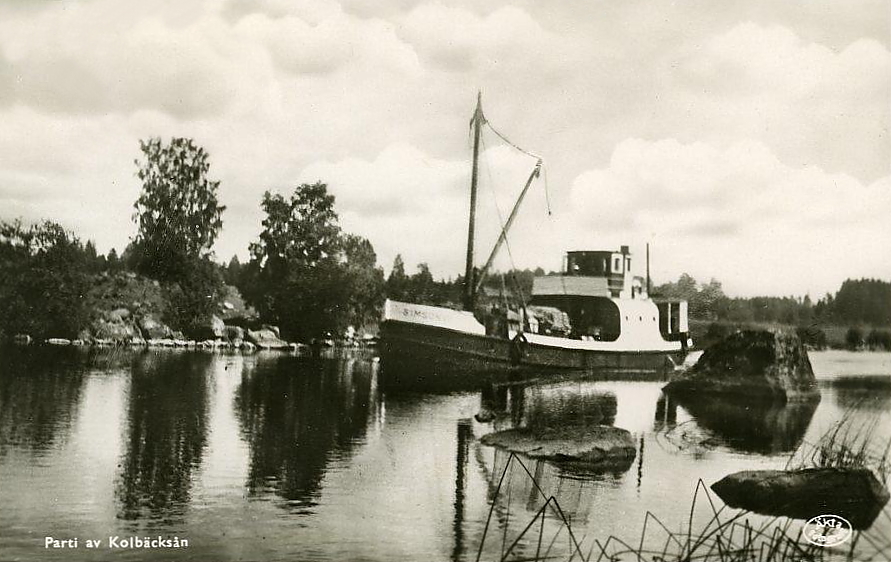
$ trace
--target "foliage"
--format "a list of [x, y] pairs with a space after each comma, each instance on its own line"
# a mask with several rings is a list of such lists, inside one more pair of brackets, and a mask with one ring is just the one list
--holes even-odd
[[208, 255], [222, 225], [221, 214], [226, 209], [217, 202], [219, 182], [208, 179], [209, 163], [208, 153], [191, 139], [175, 138], [165, 144], [158, 137], [139, 142], [144, 161], [137, 160], [137, 177], [143, 182], [142, 191], [134, 206], [136, 210], [134, 217], [138, 227], [138, 232], [132, 248], [138, 270], [155, 278], [166, 281], [180, 281], [190, 274], [189, 269], [195, 259]]
[[334, 207], [335, 198], [327, 192], [327, 184], [319, 183], [299, 185], [289, 198], [265, 192], [261, 206], [266, 215], [258, 241], [250, 246], [251, 260], [246, 268], [228, 266], [230, 274], [238, 270], [239, 289], [265, 320], [278, 324], [286, 337], [305, 341], [329, 331], [340, 332], [349, 324], [362, 325], [376, 315], [382, 299], [384, 282], [383, 273], [376, 265], [376, 256], [370, 243], [362, 237], [341, 233]]
[[385, 285], [386, 296], [391, 299], [404, 302], [412, 300], [409, 296], [411, 292], [410, 281], [405, 271], [405, 267], [404, 262], [400, 254], [397, 254]]
[[339, 250], [341, 232], [334, 206], [334, 196], [328, 194], [326, 184], [318, 182], [314, 184], [302, 184], [296, 188], [290, 198], [268, 192], [264, 194], [261, 206], [266, 216], [262, 223], [263, 228], [258, 241], [250, 246], [252, 263], [271, 273], [285, 272], [295, 264], [313, 266], [336, 255]]
[[866, 345], [873, 350], [880, 350], [891, 351], [891, 330], [882, 330], [873, 328], [870, 332], [866, 340]]
[[700, 286], [690, 274], [683, 273], [676, 283], [666, 283], [655, 288], [653, 292], [655, 296], [676, 300], [687, 300], [690, 318], [713, 320], [719, 318], [728, 304], [728, 298], [724, 295], [721, 283], [713, 278], [709, 283]]
[[374, 321], [380, 315], [380, 306], [384, 297], [384, 281], [383, 270], [376, 265], [376, 254], [370, 242], [366, 239], [356, 235], [344, 234], [341, 242], [344, 276], [344, 283], [349, 292], [349, 297], [347, 301], [347, 318], [357, 326], [362, 326]]
[[38, 339], [53, 337], [75, 338], [88, 321], [88, 312], [83, 298], [89, 287], [89, 271], [96, 261], [95, 248], [89, 253], [75, 236], [57, 224], [49, 221], [25, 227], [20, 221], [0, 223], [0, 332], [9, 337], [19, 333], [28, 334]]
[[[404, 302], [452, 307], [457, 307], [462, 300], [463, 289], [463, 277], [459, 276], [452, 280], [434, 280], [427, 263], [419, 263], [416, 273], [409, 276], [405, 271], [405, 265], [401, 255], [397, 255], [386, 282], [386, 297]], [[505, 294], [509, 297], [515, 297], [527, 302], [531, 295], [534, 276], [546, 275], [542, 268], [522, 270], [514, 269], [504, 272], [494, 272], [487, 276], [478, 295], [478, 304], [495, 295]]]
[[856, 350], [861, 348], [864, 344], [864, 339], [863, 332], [858, 326], [852, 326], [846, 331], [845, 342], [849, 350]]
[[170, 283], [165, 286], [167, 305], [164, 317], [165, 323], [191, 337], [198, 338], [205, 336], [210, 322], [210, 318], [216, 311], [223, 294], [224, 286], [222, 275], [218, 266], [206, 258], [194, 257], [185, 264], [189, 274], [178, 281]]
[[827, 302], [824, 306], [822, 312], [834, 321], [846, 323], [863, 323], [880, 326], [891, 326], [891, 283], [874, 279], [865, 279], [855, 280], [847, 279], [833, 298], [827, 298]]
[[[805, 342], [819, 348], [826, 347], [826, 333], [816, 327], [834, 323], [851, 324], [868, 324], [874, 326], [891, 326], [891, 283], [877, 280], [846, 280], [835, 295], [827, 295], [815, 304], [810, 298], [776, 297], [729, 298], [723, 294], [720, 282], [713, 279], [707, 284], [700, 285], [689, 274], [682, 274], [677, 282], [664, 284], [653, 288], [654, 297], [688, 300], [690, 319], [715, 321], [731, 324], [774, 324], [808, 327], [807, 331], [801, 333]], [[865, 343], [872, 348], [884, 347], [883, 338], [877, 332], [875, 341]], [[855, 348], [864, 346], [857, 342], [845, 342], [848, 347]]]

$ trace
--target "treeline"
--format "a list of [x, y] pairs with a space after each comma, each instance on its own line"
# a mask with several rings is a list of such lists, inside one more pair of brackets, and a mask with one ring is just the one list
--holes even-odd
[[[453, 279], [443, 280], [435, 280], [426, 263], [418, 264], [416, 272], [410, 275], [405, 271], [405, 265], [401, 255], [397, 255], [385, 284], [385, 293], [388, 298], [405, 302], [460, 308], [463, 301], [464, 277], [460, 275]], [[542, 268], [533, 269], [513, 269], [506, 272], [495, 272], [484, 279], [478, 301], [484, 302], [496, 298], [502, 295], [513, 300], [520, 299], [528, 301], [531, 296], [534, 277], [546, 274]]]
[[261, 322], [278, 325], [283, 337], [303, 342], [326, 331], [340, 331], [348, 324], [361, 325], [377, 317], [384, 294], [384, 277], [371, 244], [366, 239], [341, 231], [333, 200], [324, 183], [298, 185], [289, 196], [266, 192], [261, 203], [265, 216], [262, 230], [250, 248], [251, 260], [243, 266], [234, 261], [227, 268], [215, 263], [211, 249], [221, 229], [224, 208], [218, 201], [219, 182], [209, 178], [210, 161], [207, 152], [188, 138], [172, 138], [168, 143], [155, 138], [139, 142], [143, 157], [135, 162], [142, 189], [134, 207], [136, 234], [120, 258], [115, 250], [99, 256], [92, 241], [84, 243], [57, 223], [48, 221], [26, 226], [20, 221], [0, 222], [0, 337], [10, 338], [21, 333], [40, 340], [54, 337], [71, 339], [83, 337], [100, 320], [92, 289], [110, 274], [123, 274], [113, 282], [126, 285], [128, 280], [147, 279], [157, 287], [164, 303], [153, 303], [152, 311], [162, 310], [164, 323], [187, 336], [199, 337], [219, 309], [227, 281], [240, 289], [247, 302], [259, 311]]
[[[701, 337], [707, 340], [720, 338], [733, 326], [776, 324], [799, 327], [801, 335], [816, 348], [833, 344], [853, 349], [866, 348], [891, 350], [891, 283], [874, 279], [846, 280], [834, 295], [828, 294], [815, 303], [808, 297], [769, 297], [733, 298], [725, 296], [720, 282], [714, 279], [701, 284], [688, 274], [682, 274], [678, 280], [655, 287], [652, 295], [656, 297], [684, 299], [688, 301], [690, 319], [695, 323], [711, 323]], [[838, 333], [834, 326], [846, 326], [832, 342], [826, 331]]]

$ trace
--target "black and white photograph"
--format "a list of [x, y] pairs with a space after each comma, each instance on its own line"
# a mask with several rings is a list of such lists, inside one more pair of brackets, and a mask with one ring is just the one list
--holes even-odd
[[887, 0], [140, 0], [0, 0], [0, 562], [340, 562], [888, 562], [891, 554], [891, 7]]

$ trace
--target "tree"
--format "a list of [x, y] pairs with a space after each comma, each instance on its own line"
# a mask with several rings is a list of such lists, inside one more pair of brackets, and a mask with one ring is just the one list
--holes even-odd
[[0, 332], [9, 337], [22, 333], [41, 339], [52, 337], [74, 338], [88, 323], [88, 312], [83, 298], [89, 288], [89, 255], [77, 238], [56, 223], [48, 221], [26, 227], [19, 221], [11, 222], [0, 222]]
[[379, 315], [385, 291], [383, 271], [376, 263], [376, 254], [371, 243], [363, 237], [350, 234], [344, 234], [341, 241], [342, 253], [342, 265], [345, 275], [345, 282], [349, 288], [348, 315], [349, 321], [358, 326], [364, 325]]
[[219, 267], [209, 259], [198, 257], [191, 257], [184, 263], [190, 274], [175, 282], [167, 284], [164, 288], [166, 298], [169, 305], [165, 313], [165, 322], [174, 328], [182, 331], [187, 335], [197, 338], [206, 337], [211, 317], [215, 312], [222, 297], [223, 277]]
[[405, 271], [404, 261], [399, 253], [395, 258], [389, 275], [386, 282], [386, 291], [387, 297], [396, 300], [402, 301], [406, 300], [407, 296], [409, 279]]
[[370, 243], [363, 238], [342, 233], [334, 207], [335, 197], [328, 193], [326, 183], [299, 185], [289, 198], [267, 192], [263, 195], [262, 208], [265, 213], [259, 240], [250, 247], [251, 257], [247, 273], [252, 282], [242, 290], [249, 302], [259, 310], [261, 317], [279, 325], [285, 336], [305, 341], [328, 331], [339, 332], [351, 323], [361, 325], [379, 308], [383, 293], [383, 273], [376, 265], [376, 256]]
[[137, 176], [142, 182], [142, 191], [134, 206], [136, 211], [133, 217], [139, 229], [134, 243], [137, 267], [142, 272], [158, 279], [178, 281], [188, 276], [188, 264], [195, 258], [207, 256], [222, 226], [221, 216], [226, 207], [219, 204], [217, 197], [219, 182], [208, 179], [209, 157], [206, 151], [187, 138], [174, 138], [165, 145], [159, 137], [140, 142], [144, 160], [136, 160]]
[[334, 196], [327, 193], [327, 185], [320, 182], [313, 184], [302, 184], [296, 188], [289, 200], [278, 194], [272, 194], [268, 191], [264, 194], [261, 207], [266, 214], [259, 242], [252, 244], [250, 249], [252, 258], [262, 269], [270, 266], [273, 270], [295, 264], [312, 266], [336, 254], [339, 249], [340, 231], [337, 214], [334, 209]]
[[863, 330], [856, 326], [852, 326], [846, 331], [845, 339], [846, 347], [850, 350], [859, 350], [864, 344]]

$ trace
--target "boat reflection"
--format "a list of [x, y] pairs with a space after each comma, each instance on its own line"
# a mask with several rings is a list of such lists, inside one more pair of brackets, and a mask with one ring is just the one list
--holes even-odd
[[235, 408], [242, 435], [250, 448], [250, 464], [247, 486], [249, 495], [260, 496], [271, 493], [285, 500], [283, 507], [296, 513], [310, 513], [318, 502], [322, 480], [330, 462], [349, 455], [357, 444], [364, 440], [370, 416], [376, 405], [376, 364], [353, 359], [327, 360], [284, 356], [259, 363], [253, 368], [245, 368], [235, 400]]
[[788, 402], [738, 402], [715, 396], [671, 395], [665, 399], [666, 418], [675, 416], [668, 413], [675, 404], [686, 410], [700, 427], [712, 433], [726, 446], [745, 453], [771, 454], [794, 451], [800, 445], [820, 401]]

